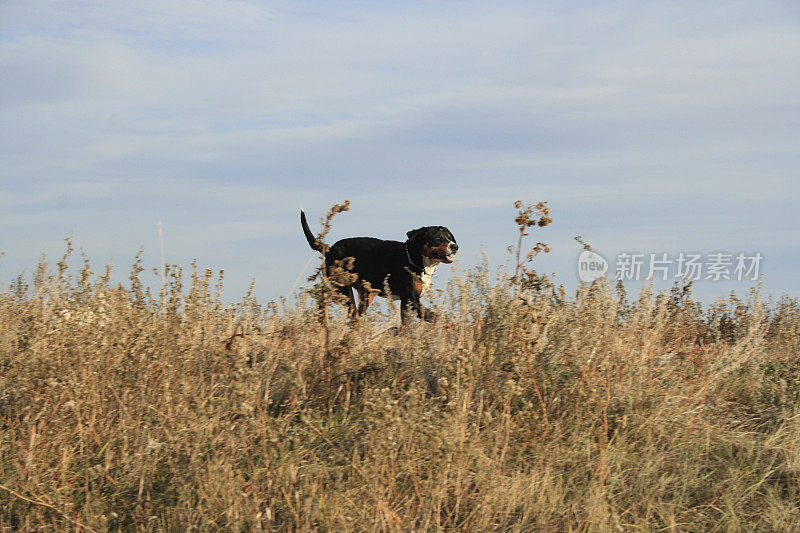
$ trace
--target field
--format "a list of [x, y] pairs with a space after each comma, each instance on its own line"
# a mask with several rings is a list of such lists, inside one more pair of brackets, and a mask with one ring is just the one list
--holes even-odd
[[[258, 304], [250, 295], [234, 306], [220, 301], [221, 274], [194, 268], [185, 288], [181, 269], [170, 267], [167, 286], [157, 295], [141, 285], [137, 262], [125, 286], [111, 284], [110, 272], [70, 271], [64, 259], [52, 268], [42, 263], [31, 280], [19, 280], [0, 295], [0, 531], [212, 530], [351, 531], [604, 531], [608, 530], [679, 531], [799, 530], [800, 522], [800, 306], [788, 297], [767, 306], [756, 294], [730, 298], [705, 308], [693, 300], [690, 287], [677, 285], [669, 292], [626, 295], [623, 289], [600, 280], [570, 296], [531, 269], [523, 257], [516, 272], [498, 276], [482, 266], [456, 277], [434, 302], [442, 316], [435, 324], [413, 323], [396, 335], [397, 316], [377, 313], [352, 324], [335, 305], [322, 317], [316, 300], [327, 298], [322, 284], [295, 303]], [[518, 221], [521, 245], [529, 221], [542, 222], [542, 209]]]

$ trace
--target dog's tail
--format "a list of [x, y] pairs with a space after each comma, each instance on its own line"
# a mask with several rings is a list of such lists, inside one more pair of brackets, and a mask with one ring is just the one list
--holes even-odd
[[300, 206], [300, 219], [302, 228], [305, 236], [311, 248], [319, 252], [324, 253], [324, 245], [314, 236], [309, 227], [307, 221], [304, 210], [302, 206]]

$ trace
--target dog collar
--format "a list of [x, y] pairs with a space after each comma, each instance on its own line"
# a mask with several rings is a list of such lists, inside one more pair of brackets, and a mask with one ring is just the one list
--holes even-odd
[[420, 266], [413, 262], [413, 260], [411, 259], [409, 251], [408, 252], [407, 241], [405, 244], [405, 249], [407, 256], [408, 259], [411, 264], [417, 268], [418, 268], [424, 272], [425, 268]]

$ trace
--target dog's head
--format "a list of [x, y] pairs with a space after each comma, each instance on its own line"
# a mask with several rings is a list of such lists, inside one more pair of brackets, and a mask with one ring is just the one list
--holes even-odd
[[452, 263], [458, 250], [458, 246], [454, 237], [450, 231], [445, 227], [441, 226], [427, 226], [412, 230], [407, 233], [409, 243], [419, 248], [424, 256], [436, 261], [440, 261], [446, 263]]

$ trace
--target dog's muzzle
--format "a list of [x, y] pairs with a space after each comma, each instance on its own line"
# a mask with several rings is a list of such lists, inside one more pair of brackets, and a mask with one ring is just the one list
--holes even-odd
[[451, 242], [448, 244], [446, 260], [448, 263], [453, 261], [454, 257], [458, 250], [458, 246], [455, 242]]

